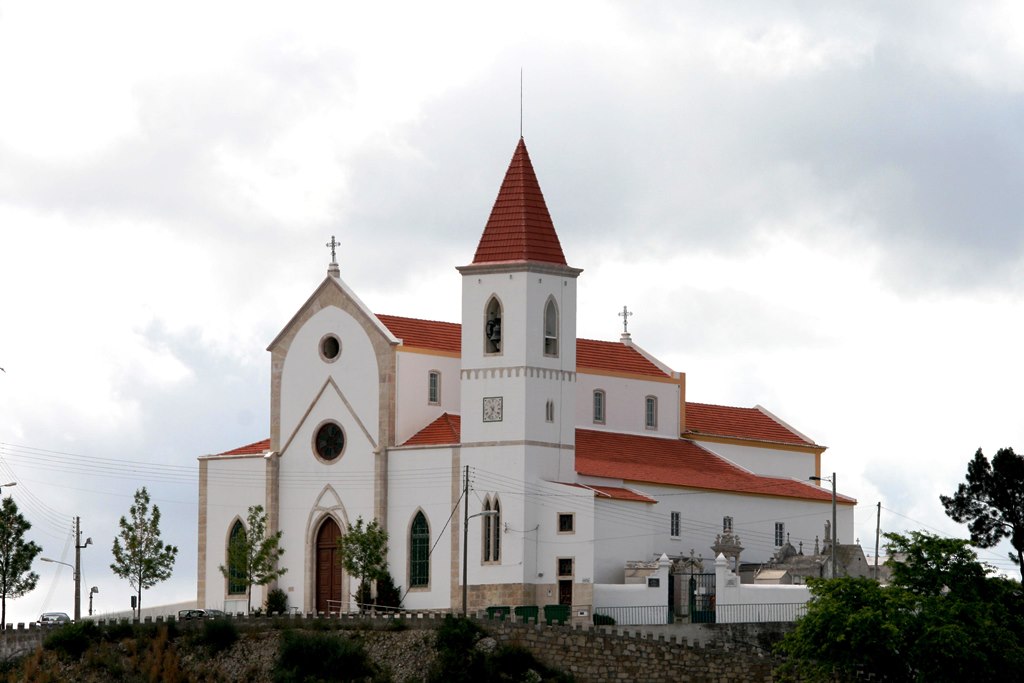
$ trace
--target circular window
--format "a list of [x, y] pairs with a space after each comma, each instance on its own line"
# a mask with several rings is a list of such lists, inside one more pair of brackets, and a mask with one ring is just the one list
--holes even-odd
[[333, 460], [340, 456], [344, 449], [345, 441], [345, 436], [341, 427], [337, 423], [329, 422], [320, 427], [315, 436], [314, 448], [319, 457], [327, 461]]
[[341, 348], [341, 342], [335, 335], [330, 334], [323, 337], [320, 342], [320, 353], [322, 358], [328, 362], [332, 362], [337, 359], [340, 354]]

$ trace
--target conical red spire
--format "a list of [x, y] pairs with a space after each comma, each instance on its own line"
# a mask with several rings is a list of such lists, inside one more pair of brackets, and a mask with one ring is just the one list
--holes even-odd
[[555, 230], [534, 171], [524, 140], [520, 138], [473, 259], [473, 264], [516, 261], [535, 261], [567, 265]]

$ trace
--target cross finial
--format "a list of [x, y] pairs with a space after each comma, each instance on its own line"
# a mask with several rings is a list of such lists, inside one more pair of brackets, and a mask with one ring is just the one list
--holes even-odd
[[628, 307], [624, 305], [622, 311], [617, 314], [618, 316], [623, 317], [623, 334], [628, 336], [628, 317], [632, 316], [633, 312], [628, 311]]
[[336, 263], [336, 247], [341, 245], [336, 240], [333, 234], [330, 242], [326, 243], [325, 247], [326, 246], [331, 248], [331, 262], [332, 264]]

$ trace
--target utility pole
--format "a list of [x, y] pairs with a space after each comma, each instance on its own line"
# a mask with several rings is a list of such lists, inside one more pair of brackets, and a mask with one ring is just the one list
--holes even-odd
[[81, 618], [81, 550], [92, 543], [92, 539], [88, 537], [83, 545], [81, 540], [80, 517], [75, 516], [75, 547], [76, 551], [74, 572], [75, 590], [74, 619], [77, 623]]
[[876, 530], [876, 538], [874, 558], [874, 577], [876, 581], [880, 581], [878, 565], [879, 561], [879, 548], [880, 526], [880, 518], [881, 504], [879, 500], [877, 507]]
[[467, 575], [468, 553], [467, 545], [468, 541], [468, 499], [469, 477], [469, 466], [466, 465], [464, 471], [464, 484], [462, 497], [463, 501], [463, 545], [462, 590], [462, 616], [466, 618], [467, 612]]

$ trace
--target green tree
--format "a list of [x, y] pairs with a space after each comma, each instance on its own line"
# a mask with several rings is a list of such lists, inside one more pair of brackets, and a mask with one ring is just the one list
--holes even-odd
[[228, 548], [228, 563], [219, 567], [222, 574], [230, 580], [238, 580], [246, 585], [247, 605], [247, 612], [251, 611], [251, 589], [253, 585], [265, 586], [287, 572], [287, 568], [279, 568], [278, 563], [285, 550], [280, 547], [281, 531], [268, 536], [266, 532], [266, 515], [262, 505], [255, 505], [248, 508], [246, 529], [231, 538]]
[[112, 550], [115, 562], [110, 565], [113, 572], [120, 577], [127, 580], [136, 591], [138, 608], [141, 615], [142, 591], [170, 577], [178, 551], [177, 547], [164, 544], [160, 536], [160, 510], [155, 504], [150, 512], [150, 497], [145, 487], [136, 491], [133, 504], [130, 509], [130, 520], [123, 515], [120, 519], [120, 538], [115, 538]]
[[32, 562], [42, 550], [35, 542], [25, 540], [25, 533], [31, 528], [31, 524], [19, 513], [17, 506], [12, 497], [6, 497], [0, 506], [0, 628], [5, 628], [6, 620], [6, 600], [20, 597], [34, 589], [39, 579], [38, 575], [31, 571]]
[[358, 594], [360, 603], [368, 602], [370, 582], [384, 578], [387, 573], [387, 563], [386, 559], [388, 535], [375, 519], [366, 525], [360, 515], [355, 525], [347, 524], [347, 532], [338, 539], [338, 547], [342, 557], [343, 567], [348, 574], [361, 580]]
[[960, 484], [952, 496], [939, 496], [947, 515], [957, 522], [968, 524], [972, 544], [986, 549], [993, 546], [1008, 537], [1015, 552], [1009, 553], [1010, 559], [1019, 566], [1024, 578], [1024, 470], [1024, 456], [1016, 455], [1011, 447], [998, 450], [991, 463], [979, 448], [967, 466], [966, 481]]
[[987, 566], [979, 562], [965, 540], [941, 538], [927, 533], [912, 532], [908, 535], [888, 534], [893, 582], [889, 587], [867, 579], [846, 578], [808, 581], [812, 594], [807, 613], [779, 644], [779, 651], [788, 658], [778, 674], [810, 681], [845, 680], [867, 675], [894, 681], [959, 681], [980, 678], [984, 680], [1015, 680], [1024, 664], [1022, 633], [1024, 610], [1019, 583], [987, 575]]

